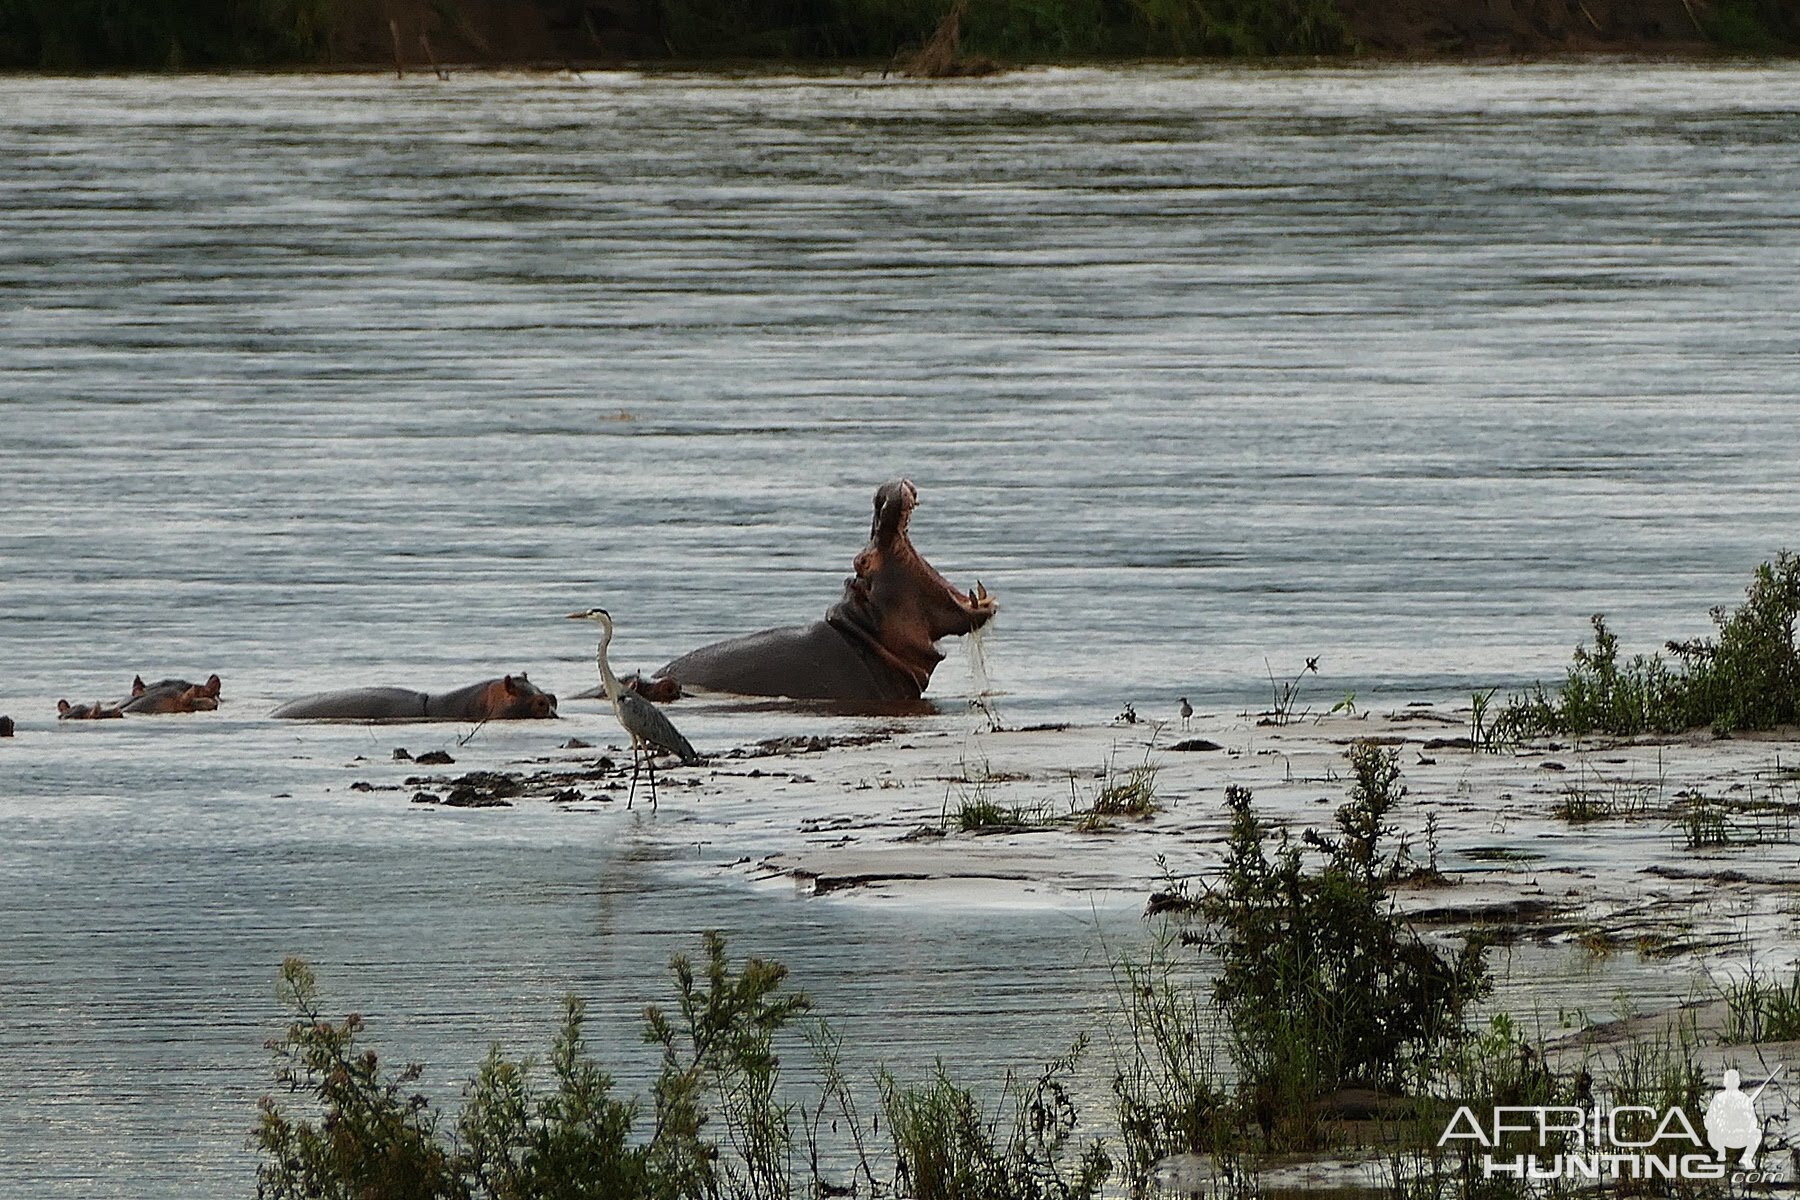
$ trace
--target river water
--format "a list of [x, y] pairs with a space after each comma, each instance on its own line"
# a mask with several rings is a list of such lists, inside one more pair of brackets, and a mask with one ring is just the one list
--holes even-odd
[[[710, 882], [680, 861], [744, 849], [680, 846], [645, 820], [595, 822], [524, 805], [505, 814], [417, 814], [343, 790], [346, 762], [405, 740], [365, 729], [277, 729], [260, 716], [281, 697], [357, 681], [443, 687], [517, 668], [564, 695], [591, 684], [591, 641], [560, 614], [603, 602], [621, 622], [614, 661], [649, 667], [711, 638], [815, 616], [837, 595], [879, 481], [906, 474], [921, 488], [914, 541], [960, 586], [981, 578], [1003, 605], [985, 640], [985, 673], [1010, 719], [1090, 720], [1195, 701], [1242, 708], [1316, 654], [1312, 700], [1444, 698], [1555, 675], [1594, 610], [1609, 612], [1631, 651], [1694, 634], [1800, 526], [1800, 68], [1602, 64], [1333, 70], [1051, 70], [949, 85], [849, 77], [240, 77], [0, 79], [0, 706], [21, 728], [0, 750], [0, 1195], [247, 1196], [250, 1127], [283, 954], [313, 958], [338, 1005], [363, 1009], [398, 1056], [424, 1058], [449, 1095], [490, 1038], [539, 1047], [564, 989], [594, 1001], [598, 1040], [624, 1058], [666, 956], [716, 925], [741, 949], [776, 956], [879, 1057], [986, 1071], [1053, 1053], [1107, 998], [1095, 924], [1129, 927], [1136, 901], [971, 911], [816, 901]], [[54, 700], [117, 696], [131, 678], [224, 676], [228, 706], [204, 720], [56, 726]], [[836, 725], [818, 716], [712, 709], [683, 719], [709, 745]], [[476, 752], [503, 763], [552, 746], [541, 729], [486, 729]], [[951, 724], [979, 676], [957, 648], [933, 682]]]

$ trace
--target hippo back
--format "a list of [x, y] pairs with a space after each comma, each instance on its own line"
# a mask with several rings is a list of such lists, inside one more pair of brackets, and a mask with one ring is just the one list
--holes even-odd
[[545, 719], [557, 717], [555, 696], [536, 687], [521, 673], [434, 695], [403, 688], [387, 687], [359, 688], [315, 694], [286, 703], [272, 712], [271, 717], [294, 719], [384, 721], [467, 721]]
[[430, 720], [426, 710], [428, 696], [421, 692], [396, 687], [371, 687], [317, 693], [287, 702], [272, 712], [271, 717], [290, 719], [347, 720]]
[[807, 625], [771, 629], [704, 646], [665, 665], [657, 675], [677, 680], [682, 689], [807, 700], [917, 700], [921, 692], [913, 681], [863, 652], [851, 639], [823, 620]]

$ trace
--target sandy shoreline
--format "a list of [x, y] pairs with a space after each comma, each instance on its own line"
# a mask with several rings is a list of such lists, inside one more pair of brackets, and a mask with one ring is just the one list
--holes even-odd
[[[1445, 886], [1400, 886], [1396, 899], [1424, 925], [1454, 929], [1490, 924], [1518, 937], [1658, 960], [1770, 959], [1788, 954], [1799, 886], [1789, 868], [1800, 801], [1800, 743], [1792, 733], [1723, 739], [1707, 735], [1535, 746], [1497, 755], [1467, 749], [1468, 711], [1419, 703], [1389, 712], [1301, 719], [1278, 727], [1248, 715], [1200, 713], [1187, 731], [1151, 723], [951, 731], [942, 719], [892, 722], [839, 738], [781, 739], [728, 751], [703, 767], [660, 771], [660, 806], [645, 828], [670, 844], [704, 847], [709, 869], [807, 892], [923, 903], [1064, 904], [1085, 893], [1125, 893], [1144, 901], [1173, 877], [1203, 876], [1218, 864], [1225, 827], [1222, 790], [1232, 783], [1251, 788], [1263, 813], [1295, 831], [1326, 825], [1346, 794], [1346, 749], [1356, 739], [1373, 738], [1396, 748], [1408, 791], [1396, 821], [1420, 865], [1431, 865], [1430, 836]], [[622, 807], [627, 759], [616, 744], [568, 750], [531, 764], [522, 796], [549, 797], [574, 810]], [[1148, 816], [1077, 820], [1107, 781], [1145, 764], [1154, 768], [1157, 810]], [[973, 831], [959, 828], [959, 810], [975, 803], [1018, 812], [1020, 819]], [[453, 769], [403, 785], [440, 795], [459, 777]], [[1217, 750], [1174, 750], [1189, 740], [1214, 743]]]

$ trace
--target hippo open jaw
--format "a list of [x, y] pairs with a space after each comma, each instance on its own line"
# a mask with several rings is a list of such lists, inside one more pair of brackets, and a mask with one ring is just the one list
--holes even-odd
[[979, 580], [966, 592], [954, 586], [911, 545], [909, 529], [919, 490], [905, 478], [885, 482], [875, 492], [869, 542], [856, 554], [840, 600], [813, 624], [770, 629], [702, 647], [667, 664], [646, 686], [666, 685], [677, 693], [695, 691], [860, 703], [919, 700], [943, 654], [935, 644], [941, 638], [971, 633], [988, 623], [998, 611], [998, 602]]
[[973, 615], [978, 615], [981, 619], [976, 627], [990, 619], [997, 613], [999, 606], [997, 601], [985, 588], [981, 581], [977, 580], [972, 590], [958, 596], [959, 602]]

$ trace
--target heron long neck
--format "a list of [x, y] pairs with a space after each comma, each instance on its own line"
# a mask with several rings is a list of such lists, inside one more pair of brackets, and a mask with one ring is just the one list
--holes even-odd
[[607, 651], [613, 632], [611, 622], [602, 622], [602, 635], [597, 648], [597, 664], [607, 696], [615, 710], [619, 709], [622, 686], [608, 664]]

